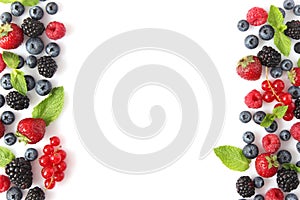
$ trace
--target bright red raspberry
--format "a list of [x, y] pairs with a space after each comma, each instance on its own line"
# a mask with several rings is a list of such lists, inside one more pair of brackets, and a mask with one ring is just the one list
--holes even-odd
[[264, 148], [266, 152], [271, 153], [275, 153], [280, 148], [281, 144], [279, 137], [275, 134], [267, 134], [267, 135], [263, 137], [262, 142], [263, 148]]
[[5, 130], [5, 126], [3, 124], [1, 120], [0, 122], [0, 138], [2, 138], [4, 134]]
[[247, 14], [247, 20], [249, 23], [250, 24], [254, 26], [259, 26], [266, 23], [268, 18], [268, 14], [267, 11], [262, 8], [256, 7], [254, 7], [250, 9]]
[[284, 200], [284, 195], [282, 191], [278, 188], [270, 188], [272, 189], [268, 190], [265, 196], [265, 200]]
[[293, 138], [298, 141], [300, 142], [300, 122], [296, 122], [298, 123], [293, 124], [290, 130], [290, 132]]
[[260, 92], [254, 89], [245, 96], [245, 104], [250, 108], [258, 108], [262, 107], [263, 99], [262, 101], [262, 96]]
[[4, 61], [3, 60], [1, 52], [0, 55], [0, 74], [6, 67], [6, 65]]
[[0, 193], [7, 191], [9, 188], [11, 183], [9, 178], [8, 177], [4, 175], [0, 175]]
[[66, 30], [65, 26], [62, 23], [55, 21], [51, 22], [47, 25], [47, 26], [45, 31], [48, 38], [53, 40], [57, 40], [60, 39], [65, 36]]

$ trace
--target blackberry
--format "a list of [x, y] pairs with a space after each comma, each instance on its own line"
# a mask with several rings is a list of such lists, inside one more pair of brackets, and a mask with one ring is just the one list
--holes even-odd
[[280, 188], [285, 192], [289, 192], [295, 189], [297, 189], [298, 185], [299, 185], [299, 181], [298, 177], [297, 172], [291, 169], [287, 169], [283, 168], [279, 170], [278, 170], [277, 174], [277, 178], [276, 180], [279, 188]]
[[54, 59], [53, 59], [49, 56], [44, 56], [40, 58], [39, 57], [37, 64], [38, 64], [38, 68], [39, 74], [47, 78], [51, 78], [55, 73], [57, 69], [57, 65]]
[[246, 197], [250, 197], [254, 195], [255, 193], [255, 189], [254, 184], [250, 177], [248, 176], [242, 176], [237, 180], [236, 185], [236, 187], [238, 194], [244, 198]]
[[274, 67], [278, 66], [281, 61], [281, 54], [273, 48], [269, 46], [263, 46], [262, 50], [258, 52], [257, 56], [261, 62], [262, 65], [269, 67]]
[[298, 40], [300, 39], [300, 21], [298, 20], [294, 20], [290, 21], [286, 23], [287, 29], [284, 31], [285, 35], [286, 35], [291, 38]]
[[5, 170], [5, 172], [8, 176], [11, 182], [21, 189], [27, 189], [31, 187], [33, 178], [32, 167], [30, 161], [28, 161], [23, 157], [20, 157], [13, 159], [10, 163], [6, 165]]
[[29, 37], [37, 37], [43, 34], [45, 28], [43, 23], [35, 19], [29, 17], [25, 19], [24, 19], [22, 24], [21, 26], [24, 33], [26, 35]]
[[294, 111], [293, 111], [295, 118], [300, 119], [300, 107], [298, 107], [300, 106], [296, 107]]
[[16, 91], [12, 91], [7, 94], [6, 99], [7, 105], [8, 105], [15, 110], [21, 110], [25, 109], [29, 107], [29, 103], [30, 101], [28, 97], [26, 96], [24, 96]]
[[26, 200], [43, 200], [45, 199], [45, 195], [44, 191], [40, 188], [36, 186], [36, 187], [33, 188], [29, 190], [25, 199]]

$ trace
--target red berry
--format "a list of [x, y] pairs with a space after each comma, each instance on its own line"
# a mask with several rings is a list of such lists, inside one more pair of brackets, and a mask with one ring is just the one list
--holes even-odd
[[291, 121], [292, 120], [294, 116], [292, 112], [286, 112], [283, 118], [285, 121]]
[[288, 104], [288, 107], [287, 112], [293, 113], [295, 109], [295, 105], [292, 101], [292, 103]]
[[288, 77], [291, 83], [295, 86], [300, 86], [300, 68], [296, 67], [294, 68], [292, 68], [288, 73]]
[[278, 93], [282, 92], [285, 87], [285, 86], [284, 82], [280, 79], [276, 79], [275, 81], [274, 79], [273, 86], [274, 90]]
[[271, 91], [267, 91], [263, 93], [262, 98], [265, 102], [270, 103], [273, 101], [274, 101], [275, 97], [273, 93]]
[[61, 160], [65, 160], [65, 159], [67, 155], [65, 151], [61, 149], [59, 149], [56, 153], [60, 154], [61, 158]]
[[272, 189], [268, 190], [265, 196], [265, 200], [284, 200], [284, 195], [282, 191], [278, 188], [270, 188]]
[[285, 104], [286, 105], [288, 105], [292, 103], [292, 98], [291, 94], [287, 93], [282, 93], [284, 94], [280, 96], [281, 102]]
[[45, 145], [43, 149], [44, 154], [46, 155], [50, 155], [54, 153], [54, 147], [50, 145]]
[[52, 163], [49, 156], [48, 155], [44, 155], [39, 158], [39, 162], [40, 166], [44, 167], [51, 166], [52, 166]]
[[258, 91], [254, 89], [245, 96], [245, 104], [250, 108], [258, 108], [262, 107], [262, 97], [259, 91]]
[[266, 23], [268, 18], [268, 14], [267, 11], [262, 8], [256, 7], [254, 7], [250, 9], [247, 14], [247, 20], [249, 23], [250, 24], [254, 26], [259, 26]]
[[59, 153], [55, 153], [51, 155], [50, 156], [50, 161], [55, 165], [56, 165], [61, 162], [62, 158], [61, 160], [61, 155]]
[[44, 185], [46, 189], [53, 189], [55, 186], [55, 182], [54, 177], [50, 178], [49, 178], [44, 181]]
[[58, 171], [62, 172], [66, 170], [67, 166], [67, 164], [63, 161], [61, 161], [61, 162], [56, 165], [58, 166], [56, 166]]
[[15, 49], [21, 45], [23, 41], [24, 37], [24, 35], [22, 30], [20, 27], [13, 23], [9, 23], [11, 24], [2, 24], [0, 27], [0, 34], [1, 32], [0, 41], [0, 47], [7, 50], [10, 49]]
[[0, 193], [7, 191], [9, 188], [11, 183], [9, 178], [8, 177], [4, 175], [0, 175]]
[[268, 134], [263, 137], [262, 142], [263, 148], [264, 148], [266, 152], [271, 153], [275, 153], [279, 149], [281, 145], [279, 137], [275, 134]]
[[296, 122], [298, 123], [293, 124], [290, 130], [290, 132], [293, 138], [298, 141], [300, 142], [300, 122]]
[[64, 178], [64, 172], [60, 172], [58, 171], [54, 173], [54, 180], [57, 182], [59, 182], [63, 180]]
[[271, 91], [271, 87], [273, 87], [273, 85], [271, 81], [265, 80], [264, 80], [261, 85], [262, 90], [267, 91]]
[[63, 26], [65, 25], [59, 22], [55, 21], [54, 22], [50, 22], [47, 26], [45, 31], [48, 38], [53, 40], [57, 40], [60, 39], [65, 36], [66, 30], [65, 26]]
[[265, 178], [268, 178], [274, 176], [277, 172], [279, 165], [279, 164], [277, 161], [277, 160], [276, 156], [275, 156], [270, 153], [263, 153], [258, 156], [257, 157], [255, 161], [255, 166], [257, 173], [261, 176]]
[[59, 137], [55, 136], [54, 136], [50, 138], [50, 145], [54, 146], [55, 147], [60, 145], [60, 141]]
[[53, 167], [49, 166], [46, 167], [41, 170], [41, 174], [43, 178], [47, 179], [52, 177], [54, 175], [54, 171]]
[[18, 123], [18, 127], [17, 128], [19, 135], [23, 135], [21, 136], [19, 136], [23, 141], [29, 144], [35, 144], [40, 141], [44, 137], [46, 126], [46, 124], [44, 120], [40, 118], [25, 118]]
[[0, 55], [0, 74], [6, 67], [6, 65], [4, 61], [3, 60], [1, 52]]
[[0, 121], [0, 138], [2, 138], [5, 132], [5, 126], [3, 124], [1, 120]]
[[242, 78], [246, 80], [254, 81], [259, 79], [261, 77], [262, 71], [262, 66], [260, 61], [258, 58], [258, 57], [250, 55], [243, 58], [238, 62], [238, 65], [236, 69], [237, 74]]

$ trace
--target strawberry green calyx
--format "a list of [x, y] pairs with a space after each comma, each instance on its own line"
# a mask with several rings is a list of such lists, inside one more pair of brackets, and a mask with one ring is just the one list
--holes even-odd
[[250, 63], [254, 63], [255, 61], [253, 56], [251, 55], [249, 56], [247, 56], [243, 58], [238, 62], [238, 66], [243, 66], [241, 67], [246, 68]]
[[17, 130], [15, 134], [16, 136], [19, 140], [19, 142], [24, 142], [25, 144], [25, 145], [31, 142], [31, 140], [25, 136], [23, 135], [18, 131]]
[[265, 157], [268, 162], [268, 169], [272, 169], [270, 168], [274, 167], [278, 168], [279, 166], [279, 162], [277, 160], [277, 156], [275, 155], [269, 155], [271, 156], [267, 156]]
[[295, 69], [293, 69], [288, 72], [288, 77], [291, 83], [294, 84], [295, 84], [296, 73]]
[[0, 27], [0, 38], [1, 38], [8, 35], [9, 32], [13, 31], [13, 30], [10, 24], [6, 23], [7, 24], [2, 24]]

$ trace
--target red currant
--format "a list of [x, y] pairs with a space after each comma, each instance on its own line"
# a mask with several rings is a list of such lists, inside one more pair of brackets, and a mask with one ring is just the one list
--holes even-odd
[[54, 175], [54, 171], [53, 167], [48, 167], [50, 166], [43, 168], [41, 171], [42, 177], [46, 179], [50, 178]]
[[44, 154], [46, 155], [50, 155], [54, 153], [54, 147], [50, 145], [45, 145], [43, 149]]
[[65, 151], [61, 149], [59, 149], [56, 153], [60, 154], [61, 158], [61, 160], [65, 160], [65, 159], [67, 155]]
[[52, 166], [52, 164], [49, 156], [48, 155], [44, 155], [39, 158], [39, 162], [40, 166], [44, 167], [51, 166]]
[[64, 172], [55, 172], [54, 175], [54, 180], [57, 182], [59, 182], [63, 180], [64, 178]]
[[268, 80], [264, 80], [261, 85], [262, 90], [267, 91], [271, 91], [271, 87], [273, 87], [272, 84], [272, 82]]
[[281, 103], [277, 103], [274, 107], [275, 108], [280, 106], [284, 106], [285, 105]]
[[282, 92], [285, 86], [284, 82], [280, 79], [276, 79], [273, 83], [274, 90], [277, 92]]
[[56, 165], [61, 162], [62, 159], [60, 154], [59, 153], [55, 153], [50, 156], [50, 161], [55, 165]]
[[282, 103], [285, 103], [283, 104], [288, 105], [292, 103], [292, 98], [291, 94], [287, 93], [284, 93], [280, 98]]
[[293, 102], [289, 104], [288, 107], [287, 112], [288, 112], [292, 113], [295, 109], [295, 104]]
[[54, 136], [50, 138], [50, 145], [54, 146], [55, 147], [60, 145], [60, 141], [59, 137], [55, 136]]
[[291, 121], [292, 120], [294, 116], [293, 113], [289, 112], [286, 112], [283, 118], [285, 121]]
[[56, 165], [58, 171], [62, 172], [66, 170], [67, 166], [67, 164], [63, 161], [62, 161]]
[[264, 101], [269, 103], [273, 101], [274, 101], [275, 97], [273, 93], [271, 91], [267, 91], [263, 93], [262, 97]]
[[55, 181], [53, 177], [51, 178], [49, 178], [44, 181], [44, 185], [46, 189], [53, 189], [55, 186]]

